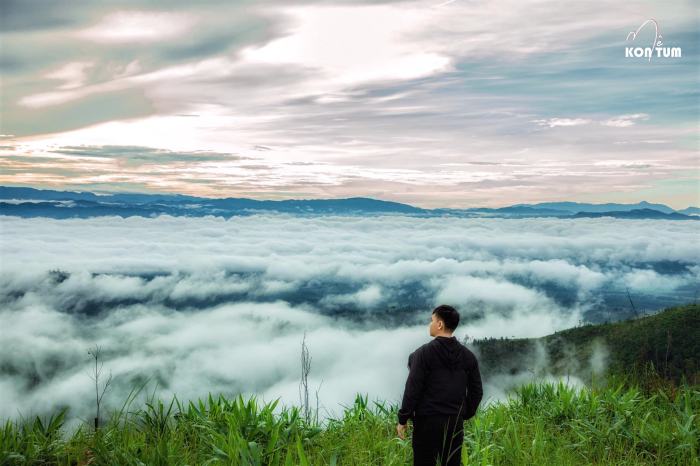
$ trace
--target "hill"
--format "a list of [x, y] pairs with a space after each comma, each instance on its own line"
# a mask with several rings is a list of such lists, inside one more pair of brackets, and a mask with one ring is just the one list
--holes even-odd
[[478, 353], [484, 375], [500, 373], [515, 373], [523, 369], [538, 369], [536, 362], [546, 360], [540, 366], [555, 374], [574, 374], [589, 382], [597, 366], [605, 366], [610, 373], [622, 374], [641, 369], [650, 362], [667, 379], [678, 382], [683, 378], [693, 383], [700, 383], [700, 305], [695, 303], [665, 309], [653, 315], [611, 323], [590, 324], [561, 331], [539, 338], [527, 338], [517, 339], [493, 338], [474, 340], [472, 344]]

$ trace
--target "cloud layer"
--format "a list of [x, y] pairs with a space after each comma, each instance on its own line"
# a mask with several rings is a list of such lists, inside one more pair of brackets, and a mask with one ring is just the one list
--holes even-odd
[[[429, 309], [442, 302], [457, 306], [463, 318], [457, 337], [539, 336], [576, 325], [581, 319], [615, 319], [627, 314], [627, 288], [638, 307], [647, 310], [691, 300], [700, 277], [700, 250], [693, 244], [698, 232], [688, 222], [599, 219], [502, 219], [416, 218], [397, 216], [360, 217], [296, 217], [288, 215], [255, 215], [228, 219], [175, 217], [74, 219], [69, 220], [2, 218], [0, 293], [0, 344], [4, 349], [0, 362], [0, 418], [44, 412], [63, 404], [71, 406], [75, 417], [90, 418], [91, 394], [88, 348], [99, 343], [105, 351], [105, 371], [112, 371], [115, 383], [108, 403], [119, 406], [135, 383], [150, 375], [160, 384], [160, 395], [176, 394], [182, 400], [212, 393], [257, 393], [269, 401], [280, 396], [285, 404], [298, 403], [299, 355], [304, 331], [312, 357], [311, 388], [318, 388], [323, 415], [339, 411], [339, 403], [350, 404], [358, 391], [397, 403], [402, 393], [408, 353], [428, 340]], [[487, 397], [502, 397], [506, 379], [487, 380]]]

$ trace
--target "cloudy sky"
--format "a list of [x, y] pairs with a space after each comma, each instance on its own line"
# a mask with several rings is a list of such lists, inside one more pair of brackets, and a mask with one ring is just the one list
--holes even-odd
[[[699, 10], [693, 0], [611, 2], [600, 0], [573, 3], [550, 0], [464, 0], [309, 2], [259, 1], [74, 1], [2, 0], [0, 183], [7, 185], [109, 191], [173, 192], [212, 197], [249, 197], [265, 199], [367, 196], [427, 207], [501, 206], [519, 202], [570, 200], [586, 202], [663, 202], [677, 209], [699, 204]], [[655, 31], [648, 24], [632, 42], [625, 39], [650, 17], [658, 22], [664, 46], [682, 47], [681, 58], [624, 58], [625, 45], [650, 46]]]

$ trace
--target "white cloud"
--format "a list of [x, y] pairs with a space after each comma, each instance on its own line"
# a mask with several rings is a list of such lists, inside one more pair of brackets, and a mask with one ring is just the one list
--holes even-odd
[[502, 280], [468, 276], [470, 277], [448, 277], [445, 282], [438, 285], [440, 289], [436, 296], [436, 301], [455, 303], [461, 307], [468, 308], [472, 306], [477, 302], [487, 303], [498, 308], [505, 307], [509, 309], [534, 309], [540, 307], [553, 307], [547, 298], [534, 290]]
[[[299, 348], [305, 331], [312, 356], [311, 388], [320, 386], [320, 406], [338, 413], [339, 403], [350, 404], [358, 392], [397, 403], [403, 390], [408, 353], [427, 340], [427, 320], [431, 307], [446, 301], [457, 306], [463, 316], [457, 337], [539, 336], [572, 326], [604, 297], [606, 288], [622, 290], [628, 285], [637, 303], [648, 293], [675, 293], [698, 281], [700, 255], [692, 240], [698, 233], [689, 222], [613, 220], [411, 218], [388, 216], [365, 218], [334, 216], [301, 218], [284, 215], [263, 215], [226, 219], [211, 217], [105, 218], [60, 220], [2, 217], [0, 296], [4, 304], [0, 314], [0, 346], [13, 349], [1, 353], [0, 364], [13, 370], [0, 375], [0, 417], [43, 412], [66, 402], [75, 416], [91, 417], [88, 347], [98, 342], [106, 350], [105, 371], [113, 370], [115, 386], [107, 398], [112, 406], [121, 404], [139, 375], [156, 375], [163, 381], [158, 394], [186, 400], [211, 393], [258, 393], [268, 400], [280, 397], [285, 404], [298, 403]], [[657, 261], [691, 263], [691, 267], [674, 274], [647, 271]], [[487, 397], [498, 397], [507, 381], [494, 378], [486, 381]], [[68, 272], [66, 277], [46, 273], [54, 268]], [[557, 297], [566, 296], [569, 302], [564, 304]]]
[[602, 286], [608, 279], [605, 273], [583, 264], [574, 264], [571, 259], [559, 259], [539, 260], [535, 259], [527, 262], [509, 260], [505, 260], [501, 266], [504, 273], [525, 276], [534, 283], [555, 283], [559, 285], [575, 288], [584, 293], [595, 290]]
[[153, 42], [166, 40], [175, 38], [192, 29], [198, 20], [192, 13], [159, 11], [117, 11], [104, 16], [98, 23], [74, 33], [78, 38], [97, 42], [112, 43]]
[[68, 63], [55, 70], [45, 74], [46, 78], [64, 81], [64, 84], [63, 84], [57, 88], [65, 90], [80, 87], [85, 83], [88, 68], [89, 69], [96, 63], [92, 61], [79, 61]]
[[376, 306], [382, 302], [383, 295], [381, 286], [375, 284], [364, 287], [356, 292], [345, 294], [327, 296], [321, 299], [320, 303], [324, 305], [343, 305], [352, 304], [358, 307], [366, 309], [370, 309]]
[[[589, 118], [569, 118], [553, 117], [555, 118], [530, 120], [541, 126], [547, 126], [551, 128], [557, 127], [580, 126], [590, 124], [597, 120]], [[638, 120], [649, 120], [649, 114], [640, 113], [638, 114], [621, 115], [613, 118], [598, 121], [601, 125], [610, 127], [623, 128], [635, 125]]]
[[665, 276], [660, 274], [653, 270], [643, 270], [639, 269], [630, 272], [621, 277], [620, 282], [629, 287], [630, 291], [657, 294], [670, 293], [674, 291], [678, 288], [688, 283], [687, 277], [671, 276]]
[[591, 123], [592, 119], [582, 118], [551, 118], [547, 119], [543, 119], [531, 120], [541, 126], [547, 126], [551, 128], [555, 127], [559, 127], [576, 126], [585, 125]]
[[648, 120], [650, 115], [643, 113], [633, 114], [621, 115], [617, 117], [606, 120], [601, 122], [601, 125], [613, 127], [622, 128], [632, 126], [636, 124], [637, 120]]
[[[316, 69], [323, 80], [345, 85], [374, 80], [402, 80], [428, 76], [435, 73], [452, 70], [450, 57], [436, 52], [429, 52], [418, 42], [411, 39], [409, 32], [429, 27], [430, 18], [426, 17], [426, 12], [414, 7], [398, 7], [391, 5], [325, 6], [313, 5], [287, 8], [281, 11], [293, 18], [295, 25], [288, 34], [260, 47], [250, 47], [243, 50], [240, 54], [246, 62], [275, 64], [286, 63]], [[276, 12], [281, 10], [275, 6]]]

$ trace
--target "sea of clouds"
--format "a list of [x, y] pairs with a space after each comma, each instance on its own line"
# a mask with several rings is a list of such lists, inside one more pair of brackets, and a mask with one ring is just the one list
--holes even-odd
[[[121, 407], [132, 387], [151, 376], [150, 389], [167, 401], [174, 393], [180, 401], [221, 393], [228, 396], [256, 394], [266, 402], [280, 397], [283, 405], [299, 404], [300, 359], [303, 336], [312, 357], [309, 378], [310, 400], [318, 399], [322, 418], [338, 415], [359, 393], [392, 403], [400, 403], [407, 374], [407, 358], [411, 351], [430, 340], [427, 327], [431, 309], [443, 302], [457, 307], [462, 316], [457, 338], [542, 336], [596, 317], [616, 318], [615, 313], [601, 314], [601, 310], [627, 290], [643, 309], [646, 296], [668, 299], [668, 304], [691, 301], [700, 277], [700, 252], [695, 222], [652, 220], [526, 218], [509, 219], [418, 218], [396, 215], [365, 217], [267, 214], [225, 219], [218, 217], [96, 218], [62, 220], [0, 216], [0, 419], [51, 413], [61, 406], [69, 406], [73, 424], [94, 417], [95, 389], [88, 350], [98, 344], [102, 348], [103, 378], [111, 372], [113, 381], [103, 400], [108, 409]], [[506, 397], [506, 387], [533, 376], [527, 371], [485, 379], [485, 403]], [[605, 363], [605, 347], [591, 359], [591, 368], [597, 370]], [[547, 365], [546, 358], [534, 354], [533, 366]]]

